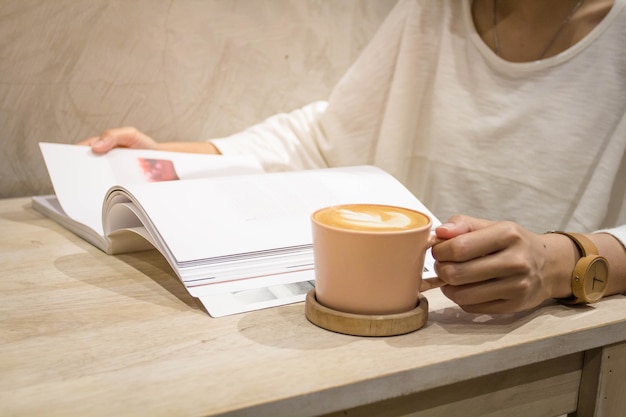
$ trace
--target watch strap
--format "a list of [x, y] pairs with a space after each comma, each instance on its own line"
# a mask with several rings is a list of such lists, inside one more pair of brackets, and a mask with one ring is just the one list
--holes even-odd
[[576, 244], [581, 254], [581, 258], [589, 255], [598, 255], [599, 253], [597, 248], [595, 244], [588, 238], [584, 234], [566, 232], [560, 231], [554, 231], [551, 233], [556, 233], [564, 235], [570, 238]]
[[552, 231], [549, 233], [555, 233], [567, 236], [569, 238], [575, 243], [580, 253], [581, 257], [576, 263], [571, 278], [572, 296], [565, 298], [559, 298], [558, 301], [567, 304], [585, 304], [589, 302], [584, 295], [583, 284], [581, 280], [583, 275], [581, 272], [585, 270], [588, 263], [595, 257], [599, 255], [596, 245], [588, 238], [583, 234], [558, 231]]

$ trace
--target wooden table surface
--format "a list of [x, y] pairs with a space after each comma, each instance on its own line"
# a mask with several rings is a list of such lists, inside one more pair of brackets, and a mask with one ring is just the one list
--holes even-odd
[[[317, 416], [376, 402], [380, 406], [422, 392], [435, 393], [446, 386], [463, 387], [457, 397], [467, 403], [482, 403], [478, 385], [491, 375], [500, 376], [496, 384], [502, 395], [517, 370], [531, 367], [551, 385], [576, 385], [565, 390], [577, 393], [583, 362], [583, 352], [626, 341], [626, 296], [611, 296], [592, 306], [573, 308], [550, 302], [527, 313], [497, 316], [466, 314], [436, 290], [425, 293], [430, 303], [429, 323], [422, 329], [401, 337], [367, 338], [336, 334], [316, 327], [305, 319], [303, 303], [216, 319], [210, 317], [197, 301], [190, 296], [159, 254], [153, 251], [113, 257], [106, 255], [30, 208], [30, 198], [0, 200], [0, 416], [142, 415], [159, 416], [246, 415], [253, 416]], [[554, 412], [575, 408], [576, 394], [561, 395]], [[525, 408], [530, 402], [507, 396], [508, 405]], [[567, 377], [549, 375], [552, 369], [560, 366]], [[441, 401], [431, 405], [440, 411], [451, 405]], [[410, 411], [405, 403], [394, 416]]]

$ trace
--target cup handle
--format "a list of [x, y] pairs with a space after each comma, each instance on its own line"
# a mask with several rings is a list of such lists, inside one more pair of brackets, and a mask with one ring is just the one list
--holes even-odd
[[422, 279], [422, 281], [420, 287], [420, 292], [424, 292], [432, 289], [442, 287], [448, 284], [446, 284], [446, 283], [437, 277], [433, 277], [435, 278], [430, 278]]

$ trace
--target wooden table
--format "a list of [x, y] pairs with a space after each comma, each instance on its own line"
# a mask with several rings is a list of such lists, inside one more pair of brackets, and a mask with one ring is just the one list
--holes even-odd
[[554, 416], [579, 410], [579, 415], [621, 416], [626, 408], [626, 300], [624, 296], [612, 296], [591, 307], [572, 308], [550, 303], [523, 314], [496, 316], [466, 314], [435, 290], [427, 293], [431, 311], [426, 327], [408, 335], [384, 338], [365, 338], [336, 334], [316, 327], [305, 319], [303, 303], [217, 319], [211, 318], [187, 292], [156, 251], [114, 257], [106, 255], [31, 209], [29, 198], [0, 200], [0, 416], [77, 416], [94, 415], [119, 416], [308, 416], [329, 414], [355, 416]]

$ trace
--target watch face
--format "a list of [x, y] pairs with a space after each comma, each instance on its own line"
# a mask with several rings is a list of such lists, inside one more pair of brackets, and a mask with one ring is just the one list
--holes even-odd
[[605, 258], [598, 256], [592, 258], [591, 262], [588, 265], [585, 272], [583, 282], [583, 289], [585, 297], [587, 298], [589, 302], [593, 302], [597, 301], [602, 297], [606, 290], [608, 282], [608, 264]]

